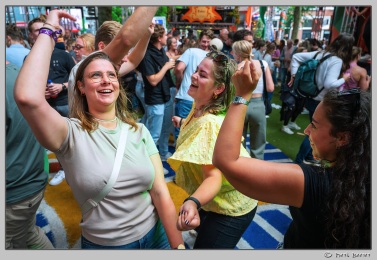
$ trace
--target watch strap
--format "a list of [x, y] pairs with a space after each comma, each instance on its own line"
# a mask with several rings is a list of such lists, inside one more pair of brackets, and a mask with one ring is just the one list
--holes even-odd
[[237, 104], [242, 104], [249, 105], [250, 101], [247, 100], [240, 96], [235, 96], [235, 97], [232, 103]]

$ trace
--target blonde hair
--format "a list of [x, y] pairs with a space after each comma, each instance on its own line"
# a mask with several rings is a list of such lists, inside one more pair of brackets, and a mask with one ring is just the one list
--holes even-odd
[[251, 43], [245, 40], [241, 40], [233, 43], [232, 47], [232, 51], [239, 57], [242, 59], [247, 59], [251, 60], [251, 59], [253, 56], [252, 51], [252, 47], [253, 47]]
[[362, 48], [361, 47], [353, 46], [352, 51], [352, 60], [356, 59], [357, 57], [358, 59], [359, 54], [360, 56], [362, 52]]
[[82, 39], [85, 45], [84, 48], [91, 53], [92, 52], [95, 50], [95, 36], [93, 34], [89, 33], [86, 33], [76, 37]]

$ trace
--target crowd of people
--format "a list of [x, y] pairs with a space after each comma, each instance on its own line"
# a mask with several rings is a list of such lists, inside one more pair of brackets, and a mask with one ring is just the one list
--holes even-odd
[[[61, 18], [75, 20], [68, 12], [58, 9], [34, 19], [28, 23], [29, 47], [16, 25], [6, 27], [6, 91], [7, 138], [6, 173], [6, 248], [53, 249], [52, 245], [42, 230], [35, 225], [36, 212], [42, 200], [47, 185], [59, 185], [65, 178], [82, 210], [81, 233], [81, 249], [183, 249], [187, 247], [182, 235], [183, 231], [196, 230], [194, 249], [234, 249], [256, 214], [259, 201], [289, 205], [292, 221], [278, 249], [339, 248], [371, 249], [371, 101], [370, 92], [371, 76], [357, 64], [361, 57], [361, 51], [351, 34], [342, 33], [330, 43], [322, 43], [315, 39], [268, 41], [258, 38], [248, 29], [233, 31], [222, 29], [217, 34], [211, 29], [202, 30], [198, 37], [191, 32], [184, 38], [178, 30], [169, 31], [163, 26], [152, 22], [158, 7], [138, 7], [123, 25], [114, 21], [106, 21], [93, 33], [85, 33], [73, 38], [71, 33], [60, 25]], [[307, 109], [310, 123], [304, 130], [305, 137], [293, 163], [272, 163], [264, 160], [268, 116], [265, 112], [264, 87], [270, 100], [273, 94], [281, 94], [282, 105], [281, 109], [282, 133], [291, 135], [302, 128], [294, 121]], [[290, 97], [290, 104], [286, 102], [301, 63], [314, 57], [319, 59], [331, 54], [318, 71], [315, 82], [325, 89], [315, 98]], [[174, 183], [190, 194], [180, 205], [178, 215], [164, 177], [169, 171], [162, 165], [165, 160], [175, 173]], [[49, 180], [43, 167], [46, 149], [56, 154], [61, 169]], [[246, 139], [249, 134], [250, 146], [247, 150]], [[27, 159], [20, 155], [29, 150]], [[169, 146], [174, 146], [174, 153], [169, 152]]]

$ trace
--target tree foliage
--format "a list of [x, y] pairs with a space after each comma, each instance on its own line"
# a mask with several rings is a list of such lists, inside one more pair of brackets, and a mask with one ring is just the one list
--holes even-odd
[[99, 6], [98, 9], [98, 18], [99, 26], [102, 25], [103, 22], [106, 21], [112, 20], [112, 7], [110, 6]]
[[305, 19], [306, 16], [312, 16], [311, 11], [316, 9], [316, 7], [314, 6], [282, 6], [277, 8], [278, 10], [287, 12], [286, 13], [287, 19], [286, 18], [284, 34], [289, 34], [292, 25], [292, 34], [291, 38], [293, 39], [297, 38], [298, 32], [301, 24]]

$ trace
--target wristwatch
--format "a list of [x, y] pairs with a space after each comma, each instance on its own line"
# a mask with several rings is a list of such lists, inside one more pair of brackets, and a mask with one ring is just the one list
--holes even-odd
[[62, 91], [68, 90], [67, 89], [67, 88], [63, 82], [62, 84]]
[[235, 96], [235, 97], [232, 103], [235, 104], [243, 104], [248, 105], [250, 102], [243, 98], [244, 97], [239, 96]]

